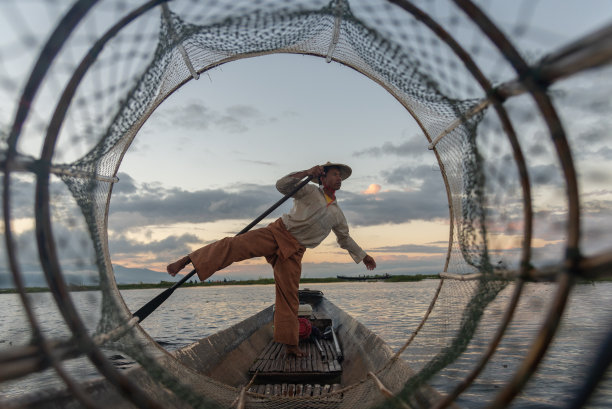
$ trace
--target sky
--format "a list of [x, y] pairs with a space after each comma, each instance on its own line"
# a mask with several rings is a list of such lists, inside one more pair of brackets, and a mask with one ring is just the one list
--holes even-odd
[[[115, 265], [164, 272], [166, 264], [207, 243], [235, 234], [283, 196], [273, 187], [278, 178], [329, 161], [348, 164], [354, 170], [336, 197], [349, 222], [352, 237], [377, 261], [379, 274], [436, 274], [443, 270], [449, 235], [448, 203], [438, 164], [420, 128], [404, 107], [379, 85], [350, 68], [317, 57], [285, 54], [244, 59], [219, 66], [188, 82], [161, 104], [144, 124], [121, 163], [110, 206], [108, 233], [112, 260]], [[609, 70], [567, 81], [556, 88], [555, 100], [568, 129], [578, 168], [585, 208], [585, 245], [592, 253], [606, 248], [612, 212], [612, 192], [608, 162], [612, 157], [608, 127], [610, 79]], [[513, 39], [529, 47], [525, 54], [555, 48], [612, 20], [612, 4], [607, 0], [592, 2], [586, 8], [581, 1], [566, 1], [563, 8], [548, 0], [537, 2], [485, 2], [498, 24], [515, 28]], [[534, 202], [537, 215], [535, 248], [542, 260], [557, 260], [563, 249], [563, 183], [550, 146], [537, 142], [543, 134], [541, 124], [533, 125], [534, 104], [521, 97], [507, 103], [515, 118], [534, 179]], [[0, 105], [3, 133], [15, 108], [5, 102], [14, 100], [19, 90], [12, 80], [24, 76], [23, 66], [31, 65], [30, 55], [14, 43], [29, 44], [52, 27], [46, 13], [32, 13], [31, 21], [6, 16], [21, 16], [15, 2], [5, 15], [0, 60], [3, 64], [0, 88], [7, 96]], [[83, 268], [92, 257], [87, 238], [74, 234], [74, 226], [82, 224], [74, 205], [64, 204], [67, 193], [61, 182], [54, 178], [57, 217], [56, 230], [71, 269]], [[302, 277], [368, 274], [363, 264], [356, 265], [345, 251], [339, 248], [332, 233], [318, 248], [305, 252]], [[14, 224], [25, 269], [37, 269], [31, 205], [32, 178], [24, 177], [15, 179]], [[52, 103], [45, 104], [45, 97], [59, 94], [60, 75], [45, 88], [33, 112], [34, 124], [27, 129], [19, 149], [36, 157]], [[231, 266], [214, 276], [220, 279], [272, 277], [271, 269], [261, 258]], [[510, 253], [520, 246], [520, 236], [492, 230], [492, 240]], [[76, 140], [67, 140], [55, 160], [69, 163], [85, 151]], [[500, 199], [499, 220], [516, 217], [509, 208], [520, 194], [509, 189]], [[503, 169], [503, 160], [496, 164], [497, 146], [494, 142], [482, 146], [492, 162]], [[291, 208], [288, 202], [259, 225], [264, 226]], [[522, 37], [518, 34], [523, 23], [532, 29]], [[59, 7], [46, 10], [61, 15]], [[495, 125], [490, 125], [490, 133], [495, 136]], [[80, 52], [73, 50], [75, 62]], [[425, 7], [437, 7], [428, 1]]]
[[[274, 189], [275, 181], [286, 174], [330, 161], [348, 164], [354, 171], [337, 196], [350, 222], [352, 236], [367, 252], [376, 253], [380, 272], [391, 272], [384, 266], [387, 259], [394, 271], [400, 259], [413, 258], [422, 264], [435, 258], [439, 264], [448, 236], [447, 212], [442, 181], [433, 153], [426, 149], [427, 142], [412, 117], [390, 94], [354, 70], [310, 56], [278, 55], [243, 60], [221, 66], [183, 87], [156, 111], [141, 130], [139, 137], [124, 159], [111, 206], [113, 217], [108, 230], [115, 233], [114, 225], [135, 224], [123, 238], [134, 241], [162, 241], [173, 235], [185, 250], [236, 233], [283, 196]], [[348, 254], [337, 246], [332, 234], [319, 248], [307, 251], [304, 260], [304, 276], [334, 275], [338, 272], [366, 274], [363, 264], [356, 266]], [[393, 202], [400, 200], [426, 201], [422, 188], [439, 198], [434, 206], [416, 206], [399, 210]], [[143, 260], [129, 261], [134, 256], [127, 251], [114, 257], [116, 261], [127, 266], [140, 264]], [[165, 251], [165, 258], [153, 253], [152, 265], [161, 270], [173, 255]], [[152, 214], [160, 218], [158, 225], [153, 224], [143, 210], [150, 202]], [[266, 270], [259, 261], [245, 264], [263, 276]], [[289, 209], [289, 202], [260, 225], [265, 224]], [[370, 213], [361, 210], [368, 202], [382, 202]], [[134, 199], [140, 203], [138, 215], [129, 210]], [[136, 199], [121, 195], [124, 190], [136, 191]], [[231, 267], [227, 273], [235, 276], [242, 267]], [[412, 164], [406, 172], [400, 172], [407, 162]], [[427, 272], [436, 271], [433, 264]], [[256, 80], [247, 74], [256, 73]]]

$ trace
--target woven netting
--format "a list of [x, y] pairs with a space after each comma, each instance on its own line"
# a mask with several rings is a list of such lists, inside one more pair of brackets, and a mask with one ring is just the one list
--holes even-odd
[[[437, 135], [477, 103], [471, 99], [455, 99], [441, 92], [437, 84], [422, 67], [422, 63], [403, 46], [393, 42], [367, 26], [354, 16], [347, 3], [341, 1], [323, 5], [317, 9], [249, 9], [247, 5], [237, 7], [238, 13], [222, 18], [216, 16], [209, 21], [195, 21], [190, 13], [183, 16], [168, 9], [162, 12], [160, 36], [154, 59], [131, 92], [97, 147], [71, 166], [91, 172], [91, 167], [100, 175], [113, 176], [125, 143], [134, 136], [146, 117], [176, 89], [192, 78], [193, 72], [202, 72], [223, 62], [238, 58], [266, 53], [301, 53], [330, 58], [354, 68], [382, 85], [395, 95], [418, 120], [427, 135]], [[465, 120], [448, 134], [443, 147], [439, 148], [452, 191], [457, 239], [452, 258], [458, 272], [491, 270], [484, 239], [483, 176], [475, 139], [477, 125], [481, 115]], [[414, 383], [406, 387], [406, 394], [410, 395], [414, 389], [459, 356], [469, 342], [483, 310], [491, 298], [485, 288], [480, 288], [449, 307], [458, 311], [465, 310], [465, 317], [454, 323], [445, 337], [424, 335], [429, 339], [436, 339], [437, 351], [418, 377], [394, 377], [385, 373], [386, 382], [397, 386], [411, 379]], [[343, 392], [342, 407], [368, 407], [380, 400], [380, 392], [370, 380], [357, 387]], [[239, 391], [211, 382], [210, 388], [202, 386], [202, 392], [207, 396], [230, 404]], [[288, 405], [284, 398], [261, 398], [260, 402], [252, 403], [258, 407], [273, 407]], [[76, 196], [91, 192], [83, 189], [79, 179], [63, 178]], [[92, 200], [98, 208], [88, 216], [96, 218], [96, 229], [104, 215], [104, 202]], [[99, 331], [110, 330], [116, 321], [112, 314], [106, 314], [110, 319]], [[292, 407], [300, 407], [299, 399], [289, 400]], [[304, 406], [313, 407], [312, 399], [304, 399]], [[328, 406], [330, 397], [322, 398], [322, 405]], [[127, 350], [132, 356], [142, 349]], [[96, 243], [105, 243], [102, 236]], [[110, 301], [106, 310], [112, 311]], [[450, 295], [446, 302], [457, 296]]]
[[[388, 404], [421, 406], [415, 394], [419, 387], [445, 379], [449, 391], [462, 380], [453, 374], [453, 367], [468, 354], [481, 354], [491, 334], [479, 333], [479, 322], [499, 320], [499, 316], [490, 312], [506, 309], [517, 286], [501, 277], [502, 273], [527, 269], [523, 233], [526, 193], [516, 161], [520, 153], [504, 134], [509, 130], [487, 102], [489, 95], [451, 45], [452, 35], [468, 40], [467, 51], [480, 64], [489, 83], [509, 81], [517, 76], [503, 54], [481, 37], [479, 29], [451, 2], [414, 2], [403, 8], [385, 1], [188, 1], [177, 0], [165, 5], [147, 4], [129, 20], [121, 20], [128, 14], [122, 2], [107, 1], [93, 7], [63, 49], [91, 50], [81, 83], [65, 103], [66, 115], [55, 117], [50, 107], [36, 109], [22, 131], [26, 137], [39, 138], [59, 119], [58, 134], [82, 148], [67, 151], [68, 160], [53, 159], [50, 173], [60, 176], [84, 215], [99, 272], [103, 314], [95, 333], [105, 334], [127, 324], [124, 336], [107, 344], [135, 358], [147, 372], [142, 384], [160, 384], [159, 397], [151, 396], [169, 405], [203, 407], [236, 405], [241, 390], [180, 367], [134, 323], [115, 283], [107, 236], [108, 212], [112, 190], [123, 156], [147, 119], [176, 90], [215, 67], [238, 59], [277, 53], [308, 54], [351, 67], [385, 88], [407, 109], [422, 129], [425, 145], [431, 142], [448, 193], [451, 231], [447, 263], [439, 271], [450, 274], [442, 279], [423, 321], [402, 350], [401, 359], [409, 364], [410, 370], [394, 361], [382, 362], [375, 376], [399, 399]], [[369, 407], [383, 404], [384, 397], [374, 379], [364, 374], [363, 381], [344, 387], [339, 394], [308, 398], [266, 397], [248, 392], [245, 406], [258, 408]], [[42, 98], [63, 91], [80, 60], [67, 52], [52, 66], [40, 92]], [[3, 124], [2, 147], [3, 159], [14, 148], [8, 120]], [[451, 33], [443, 37], [420, 12], [433, 14]], [[7, 74], [2, 77], [5, 93], [17, 97], [19, 88], [9, 84], [16, 79]], [[514, 251], [500, 250], [496, 240], [513, 236]], [[86, 32], [111, 29], [118, 28], [108, 38]], [[33, 158], [17, 154], [26, 171]], [[2, 58], [13, 63], [7, 53], [4, 45]], [[530, 117], [535, 126], [542, 127], [540, 120]], [[541, 142], [552, 153], [552, 142]], [[171, 401], [167, 401], [166, 390], [173, 392]], [[18, 58], [32, 58], [36, 55], [26, 53]], [[91, 37], [104, 44], [92, 45]], [[541, 56], [530, 54], [531, 63]]]

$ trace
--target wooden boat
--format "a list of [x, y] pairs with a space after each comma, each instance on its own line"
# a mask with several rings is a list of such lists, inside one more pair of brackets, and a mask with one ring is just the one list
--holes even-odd
[[[153, 380], [141, 366], [127, 370], [128, 377], [164, 407], [193, 407], [185, 403], [199, 400], [207, 408], [206, 397], [215, 407], [256, 408], [280, 407], [363, 408], [381, 404], [392, 393], [398, 393], [406, 379], [387, 375], [391, 372], [405, 376], [413, 373], [402, 359], [394, 360], [393, 369], [381, 377], [390, 382], [384, 385], [376, 374], [394, 355], [383, 340], [316, 291], [307, 290], [300, 293], [301, 304], [306, 300], [312, 305], [312, 327], [323, 328], [331, 324], [334, 330], [332, 338], [314, 341], [314, 337], [300, 341], [300, 348], [307, 354], [300, 358], [286, 356], [283, 346], [273, 341], [273, 305], [233, 326], [174, 352], [170, 364], [162, 362], [168, 371], [182, 374], [181, 382], [192, 388], [191, 392], [186, 392], [178, 399], [175, 388], [160, 384], [160, 379]], [[10, 402], [9, 407], [63, 408], [81, 406], [77, 399], [67, 391], [39, 392]], [[103, 378], [86, 384], [84, 390], [92, 399], [114, 409], [134, 407]], [[424, 386], [417, 390], [407, 404], [413, 408], [429, 407], [441, 397], [432, 387]]]
[[383, 274], [385, 275], [375, 275], [353, 276], [349, 276], [337, 275], [337, 278], [340, 279], [350, 281], [373, 281], [386, 280], [388, 279], [392, 276], [388, 274]]

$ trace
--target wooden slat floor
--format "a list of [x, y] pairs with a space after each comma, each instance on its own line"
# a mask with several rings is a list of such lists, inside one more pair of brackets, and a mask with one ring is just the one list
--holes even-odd
[[[249, 392], [272, 396], [301, 397], [305, 397], [320, 396], [334, 392], [341, 388], [340, 384], [327, 385], [313, 384], [299, 384], [283, 383], [281, 384], [266, 384], [254, 385], [249, 388]], [[341, 396], [336, 396], [336, 399], [341, 399]]]
[[263, 379], [271, 377], [295, 383], [296, 381], [306, 379], [310, 382], [315, 382], [319, 379], [327, 379], [339, 376], [342, 370], [335, 347], [333, 340], [318, 340], [323, 352], [322, 354], [315, 342], [310, 339], [300, 341], [300, 348], [306, 355], [302, 357], [296, 357], [292, 355], [286, 355], [284, 346], [271, 340], [256, 359], [250, 368], [249, 373], [253, 376], [257, 371], [257, 379]]

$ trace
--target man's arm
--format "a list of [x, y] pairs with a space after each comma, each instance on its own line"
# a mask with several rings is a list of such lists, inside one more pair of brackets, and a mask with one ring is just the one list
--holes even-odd
[[336, 235], [338, 244], [344, 249], [346, 249], [357, 264], [362, 260], [368, 270], [372, 270], [376, 268], [376, 261], [364, 251], [352, 238], [349, 234], [348, 224], [341, 210], [339, 211], [339, 223], [332, 227], [332, 229]]
[[306, 177], [307, 176], [313, 176], [313, 179], [317, 180], [320, 176], [324, 174], [324, 169], [322, 166], [316, 165], [315, 166], [307, 170], [303, 170], [298, 172], [291, 173], [290, 176], [298, 179], [302, 179]]
[[[279, 192], [283, 194], [287, 194], [292, 191], [295, 186], [299, 183], [299, 181], [307, 176], [313, 176], [313, 180], [318, 180], [319, 176], [324, 174], [323, 167], [319, 166], [315, 166], [307, 170], [304, 170], [292, 173], [278, 180], [276, 184], [276, 187]], [[311, 190], [308, 189], [317, 189], [313, 186], [306, 186], [296, 193], [292, 196], [297, 199], [303, 197]]]
[[[372, 270], [376, 268], [376, 263], [374, 259], [362, 250], [356, 242], [348, 235], [348, 230], [345, 235], [342, 229], [335, 229], [335, 234], [336, 232], [338, 242], [341, 247], [347, 250], [356, 263], [362, 261], [368, 270]], [[363, 253], [364, 254], [363, 258], [359, 259]]]

